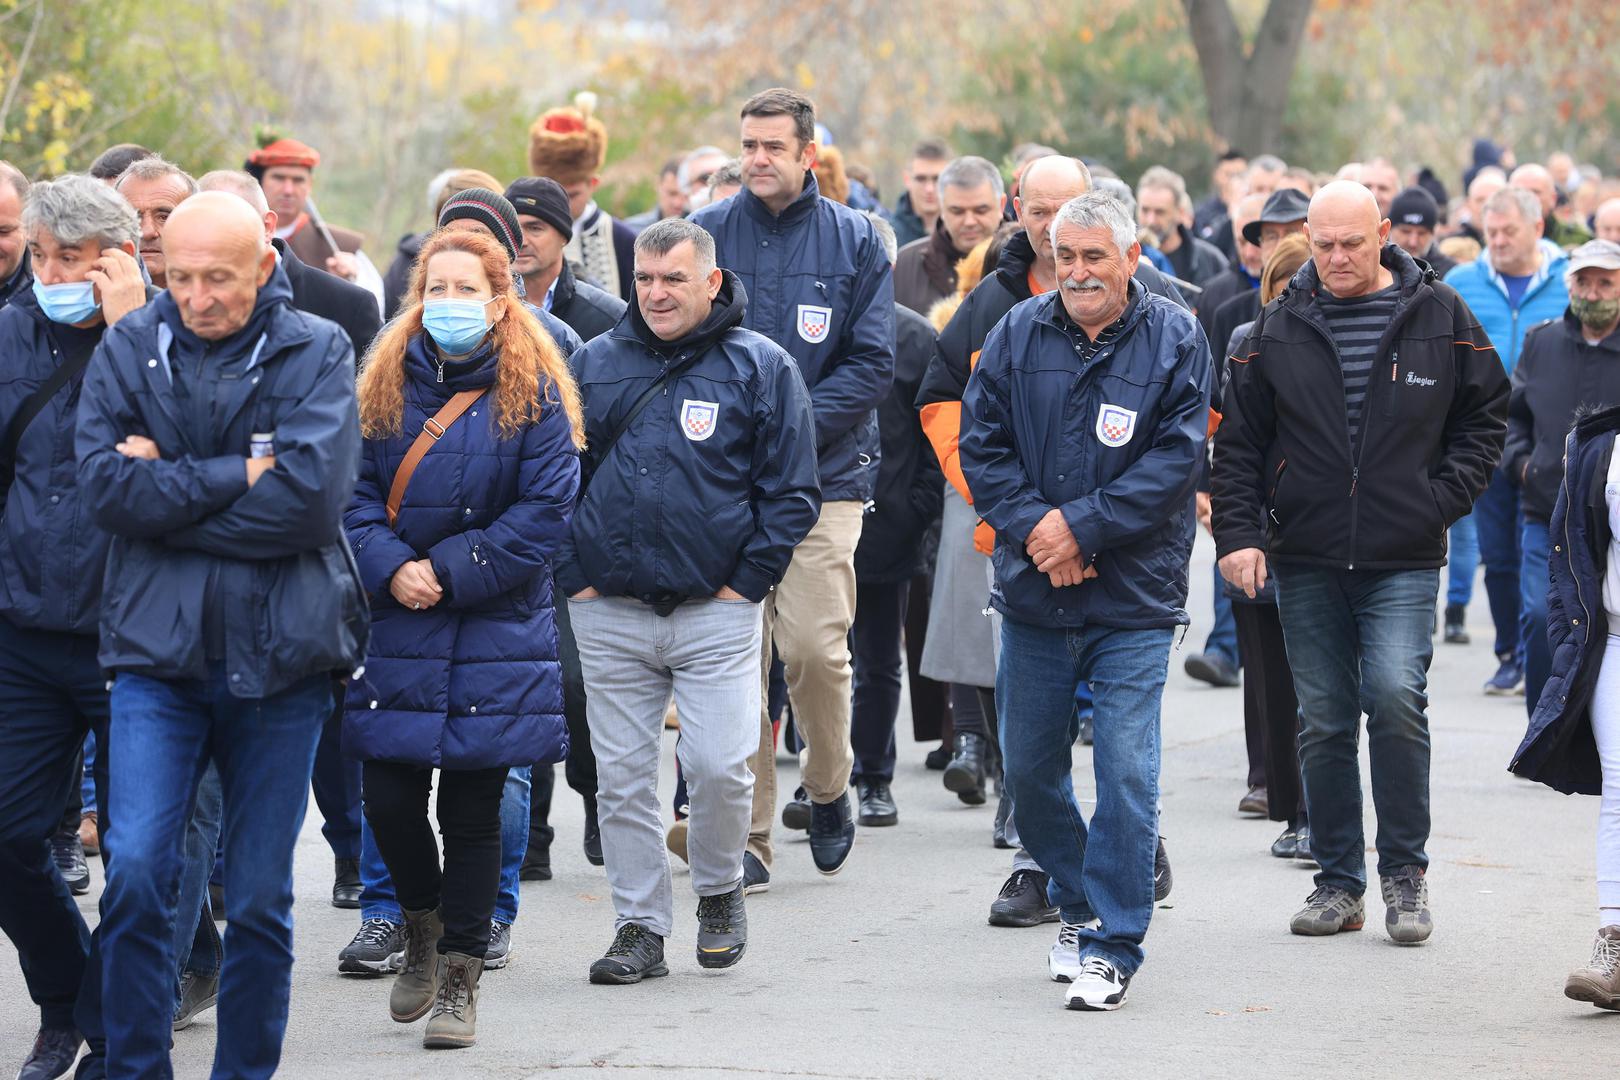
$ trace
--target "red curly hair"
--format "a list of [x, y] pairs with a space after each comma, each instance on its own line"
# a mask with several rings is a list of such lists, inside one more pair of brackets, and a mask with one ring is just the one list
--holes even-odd
[[422, 332], [423, 298], [427, 268], [433, 257], [445, 252], [462, 252], [478, 257], [495, 296], [505, 299], [506, 313], [491, 329], [491, 343], [498, 358], [495, 382], [491, 393], [498, 437], [511, 438], [540, 419], [544, 404], [560, 404], [569, 420], [576, 449], [585, 447], [583, 412], [578, 390], [559, 347], [519, 298], [505, 250], [495, 239], [476, 232], [440, 230], [428, 238], [415, 262], [405, 308], [385, 328], [368, 351], [359, 375], [357, 392], [362, 435], [367, 438], [386, 438], [400, 433], [404, 408], [405, 356], [409, 340]]

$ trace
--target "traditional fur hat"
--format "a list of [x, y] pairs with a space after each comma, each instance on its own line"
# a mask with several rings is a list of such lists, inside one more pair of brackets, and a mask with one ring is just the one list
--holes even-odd
[[536, 120], [530, 130], [529, 161], [533, 175], [552, 178], [565, 187], [588, 179], [599, 174], [605, 161], [608, 137], [605, 127], [593, 114], [597, 103], [597, 95], [583, 90], [575, 96], [573, 105], [549, 109]]

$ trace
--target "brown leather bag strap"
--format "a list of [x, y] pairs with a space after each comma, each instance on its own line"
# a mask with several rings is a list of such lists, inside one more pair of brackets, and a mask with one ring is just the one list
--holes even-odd
[[452, 396], [436, 414], [425, 422], [423, 429], [410, 447], [394, 476], [386, 504], [389, 527], [394, 527], [407, 487], [417, 466], [432, 447], [470, 406], [486, 393], [485, 389], [458, 392]]

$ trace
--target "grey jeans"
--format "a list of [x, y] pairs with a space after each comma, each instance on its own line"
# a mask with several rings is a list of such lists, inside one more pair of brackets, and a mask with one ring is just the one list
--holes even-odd
[[587, 715], [598, 768], [598, 811], [606, 869], [616, 910], [616, 926], [636, 922], [667, 938], [673, 926], [672, 887], [657, 790], [664, 717], [672, 691], [682, 727], [676, 752], [691, 796], [688, 853], [693, 889], [700, 896], [727, 894], [742, 882], [742, 857], [748, 837], [754, 777], [746, 762], [757, 748], [760, 705], [759, 661], [762, 627], [760, 605], [746, 601], [697, 600], [682, 604], [666, 618], [634, 599], [608, 597], [568, 601], [587, 693]]

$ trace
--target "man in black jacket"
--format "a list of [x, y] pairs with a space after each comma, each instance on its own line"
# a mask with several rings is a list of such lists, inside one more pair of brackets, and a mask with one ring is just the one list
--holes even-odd
[[1525, 638], [1526, 709], [1533, 716], [1552, 663], [1547, 634], [1549, 524], [1564, 475], [1565, 440], [1576, 416], [1620, 403], [1620, 243], [1595, 239], [1572, 251], [1566, 275], [1570, 302], [1563, 319], [1543, 323], [1526, 333], [1513, 375], [1503, 472], [1520, 483], [1523, 514], [1521, 537], [1521, 621], [1528, 626]]
[[585, 490], [555, 572], [570, 606], [586, 683], [591, 739], [597, 762], [602, 842], [616, 915], [615, 940], [589, 973], [593, 983], [622, 984], [667, 974], [662, 945], [673, 929], [671, 882], [656, 792], [664, 713], [672, 692], [682, 723], [678, 753], [692, 806], [686, 852], [698, 905], [697, 961], [704, 968], [735, 965], [747, 945], [744, 888], [751, 877], [747, 850], [754, 779], [747, 762], [759, 745], [761, 602], [785, 574], [795, 547], [813, 527], [820, 509], [813, 416], [808, 391], [790, 355], [742, 325], [747, 298], [738, 279], [716, 266], [714, 240], [695, 223], [669, 218], [644, 229], [635, 242], [636, 301], [617, 328], [582, 349], [580, 389], [588, 437]]
[[575, 330], [583, 341], [589, 341], [615, 327], [625, 312], [625, 300], [577, 277], [563, 254], [573, 230], [567, 195], [560, 184], [547, 177], [524, 177], [513, 182], [504, 193], [516, 212], [522, 238], [512, 268], [522, 278], [529, 303], [551, 313]]
[[290, 287], [253, 209], [221, 191], [195, 195], [175, 210], [163, 230], [169, 290], [106, 333], [85, 378], [76, 439], [79, 484], [96, 523], [112, 534], [100, 624], [99, 664], [113, 674], [109, 810], [116, 819], [101, 928], [107, 994], [102, 1001], [108, 1060], [132, 1074], [167, 1074], [174, 1003], [171, 937], [183, 831], [208, 764], [219, 769], [224, 795], [225, 896], [232, 943], [220, 978], [218, 1072], [250, 1076], [274, 1072], [287, 1020], [292, 958], [292, 862], [320, 732], [332, 709], [332, 676], [353, 671], [363, 657], [370, 620], [340, 523], [352, 491], [359, 451], [352, 348], [340, 327], [292, 308]]
[[1365, 862], [1357, 746], [1361, 710], [1366, 707], [1386, 930], [1400, 944], [1426, 940], [1432, 929], [1425, 878], [1429, 824], [1429, 742], [1425, 690], [1446, 528], [1469, 511], [1501, 454], [1508, 387], [1502, 365], [1481, 326], [1455, 292], [1387, 240], [1390, 227], [1367, 188], [1342, 180], [1319, 190], [1309, 206], [1308, 233], [1314, 255], [1283, 294], [1267, 306], [1232, 361], [1225, 416], [1217, 435], [1212, 479], [1213, 527], [1222, 575], [1252, 598], [1272, 571], [1301, 712], [1300, 757], [1318, 872], [1315, 891], [1290, 925], [1294, 933], [1314, 936], [1361, 928], [1364, 921]]

